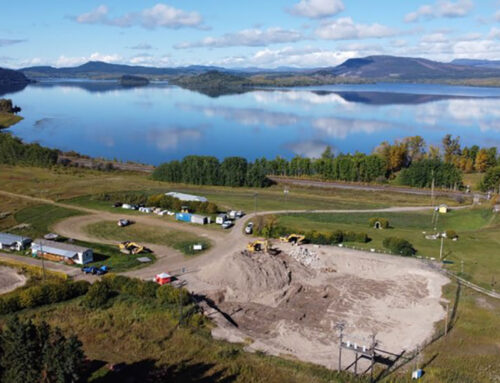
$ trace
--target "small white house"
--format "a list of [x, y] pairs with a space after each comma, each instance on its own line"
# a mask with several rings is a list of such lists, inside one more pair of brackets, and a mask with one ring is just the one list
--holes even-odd
[[219, 214], [216, 218], [216, 224], [218, 224], [222, 225], [227, 219], [228, 218], [226, 214], [222, 213], [224, 214]]
[[92, 249], [87, 248], [70, 244], [51, 241], [40, 239], [36, 239], [31, 245], [32, 254], [53, 260], [64, 261], [68, 263], [85, 264], [93, 262], [93, 253]]
[[30, 238], [20, 236], [6, 233], [0, 233], [0, 250], [4, 249], [5, 250], [11, 250], [20, 251], [25, 249], [32, 241]]
[[200, 196], [193, 195], [175, 192], [168, 192], [170, 193], [165, 193], [166, 196], [170, 196], [174, 198], [176, 198], [182, 201], [193, 202], [208, 202], [207, 198]]

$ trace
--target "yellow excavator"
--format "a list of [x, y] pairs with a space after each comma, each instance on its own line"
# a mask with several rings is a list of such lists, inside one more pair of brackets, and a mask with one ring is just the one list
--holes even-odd
[[269, 243], [268, 241], [258, 240], [253, 242], [248, 243], [247, 248], [248, 251], [252, 252], [267, 251], [269, 247]]
[[134, 242], [128, 241], [124, 241], [126, 242], [122, 242], [118, 245], [121, 252], [125, 254], [135, 254], [133, 255], [139, 254], [145, 252], [147, 252], [147, 249], [145, 247], [138, 244]]
[[291, 234], [287, 236], [280, 237], [280, 241], [283, 242], [290, 243], [298, 245], [302, 245], [303, 244], [305, 240], [305, 236], [304, 235], [296, 234]]
[[280, 253], [279, 249], [272, 248], [268, 240], [256, 240], [256, 241], [248, 243], [247, 248], [248, 251], [252, 253], [264, 251], [269, 254], [272, 255], [276, 255]]

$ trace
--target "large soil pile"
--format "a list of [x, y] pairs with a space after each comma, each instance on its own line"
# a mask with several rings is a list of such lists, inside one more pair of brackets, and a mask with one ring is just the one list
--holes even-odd
[[[441, 287], [448, 281], [444, 277], [430, 270], [420, 262], [396, 257], [365, 253], [331, 247], [317, 248], [311, 246], [300, 250], [284, 245], [284, 252], [276, 257], [266, 254], [253, 255], [245, 252], [234, 254], [206, 267], [194, 276], [203, 286], [202, 291], [215, 302], [221, 312], [232, 318], [230, 322], [222, 316], [214, 316], [218, 326], [213, 331], [214, 336], [238, 342], [253, 340], [248, 349], [261, 350], [277, 355], [289, 354], [304, 360], [335, 368], [338, 337], [334, 327], [337, 322], [345, 322], [347, 336], [362, 345], [368, 345], [368, 337], [376, 332], [380, 347], [395, 353], [411, 350], [433, 334], [435, 322], [443, 318], [444, 311], [440, 303]], [[352, 362], [346, 358], [345, 364]]]

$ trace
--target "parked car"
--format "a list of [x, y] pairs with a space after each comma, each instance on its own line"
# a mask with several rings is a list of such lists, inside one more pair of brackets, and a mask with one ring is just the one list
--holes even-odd
[[123, 204], [121, 202], [117, 202], [115, 203], [114, 203], [113, 207], [117, 208], [122, 207]]
[[108, 267], [104, 265], [99, 268], [95, 267], [96, 266], [84, 267], [82, 268], [82, 272], [86, 274], [98, 275], [98, 276], [106, 274], [109, 270], [109, 267]]
[[253, 223], [251, 222], [249, 222], [245, 228], [245, 233], [249, 235], [253, 233]]
[[233, 222], [228, 220], [223, 222], [222, 227], [224, 229], [228, 229], [233, 226]]
[[133, 223], [130, 220], [126, 219], [120, 219], [117, 224], [118, 224], [119, 227], [125, 227], [130, 225]]

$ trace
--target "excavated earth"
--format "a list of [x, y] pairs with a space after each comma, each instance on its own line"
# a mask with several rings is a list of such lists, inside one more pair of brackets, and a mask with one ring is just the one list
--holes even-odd
[[[251, 254], [244, 251], [230, 255], [206, 267], [189, 277], [188, 284], [191, 290], [204, 294], [213, 302], [212, 307], [206, 307], [206, 313], [214, 319], [218, 326], [213, 331], [213, 336], [235, 342], [245, 342], [249, 350], [260, 350], [271, 354], [292, 357], [333, 368], [337, 368], [338, 336], [334, 326], [338, 323], [344, 322], [346, 339], [361, 345], [368, 345], [370, 335], [375, 334], [381, 348], [394, 353], [412, 350], [432, 336], [435, 330], [435, 323], [443, 319], [445, 314], [441, 300], [441, 289], [449, 280], [417, 260], [360, 252], [334, 247], [304, 246], [300, 248], [284, 245], [281, 254], [274, 256], [266, 254]], [[343, 363], [345, 367], [352, 362], [352, 356], [346, 355]]]

